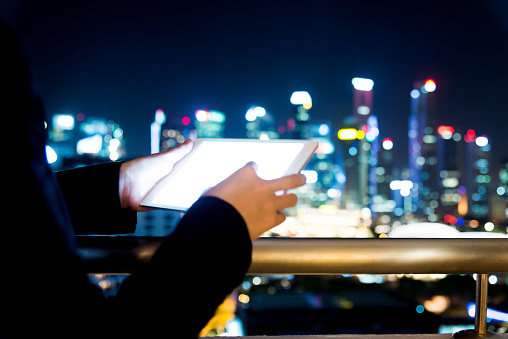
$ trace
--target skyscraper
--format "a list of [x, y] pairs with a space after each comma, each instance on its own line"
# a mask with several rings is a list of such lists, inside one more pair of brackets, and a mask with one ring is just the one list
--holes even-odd
[[[429, 113], [429, 105], [430, 93], [434, 92], [436, 88], [436, 84], [433, 80], [429, 79], [424, 82], [422, 81], [415, 82], [414, 88], [411, 92], [411, 111], [409, 119], [409, 129], [408, 133], [409, 141], [409, 171], [410, 179], [413, 183], [411, 212], [415, 213], [421, 217], [433, 206], [439, 197], [439, 193], [437, 190], [437, 145], [435, 141], [435, 132], [436, 124], [430, 111]], [[427, 221], [436, 221], [433, 213]]]
[[341, 141], [342, 150], [344, 161], [345, 180], [342, 198], [342, 202], [345, 207], [349, 209], [357, 209], [371, 205], [372, 198], [377, 194], [377, 178], [376, 174], [377, 162], [377, 154], [379, 150], [379, 141], [378, 143], [379, 130], [376, 116], [373, 113], [372, 103], [374, 82], [370, 79], [360, 78], [355, 78], [352, 80], [353, 88], [353, 114], [345, 119], [342, 127], [338, 133], [338, 137]]

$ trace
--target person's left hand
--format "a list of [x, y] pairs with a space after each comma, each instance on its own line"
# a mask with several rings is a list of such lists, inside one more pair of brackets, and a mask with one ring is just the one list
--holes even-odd
[[122, 208], [129, 208], [136, 211], [148, 211], [149, 209], [139, 206], [141, 201], [155, 185], [159, 181], [171, 172], [175, 164], [191, 151], [193, 145], [191, 140], [186, 140], [183, 144], [163, 152], [146, 156], [129, 161], [122, 164], [120, 170], [119, 190], [121, 205]]

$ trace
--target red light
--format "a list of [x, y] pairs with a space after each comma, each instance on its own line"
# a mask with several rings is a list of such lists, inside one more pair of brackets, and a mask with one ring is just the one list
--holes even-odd
[[187, 126], [188, 125], [190, 124], [190, 118], [188, 117], [183, 117], [182, 120], [182, 124]]
[[465, 134], [464, 140], [469, 143], [470, 142], [474, 142], [476, 139], [476, 135], [474, 130], [470, 129], [469, 131], [468, 129], [466, 136]]
[[438, 127], [438, 132], [441, 136], [445, 135], [449, 136], [453, 135], [454, 131], [454, 128], [450, 126], [443, 126], [443, 125]]
[[296, 126], [295, 120], [293, 118], [289, 118], [287, 121], [288, 132], [289, 131], [294, 131]]
[[365, 134], [369, 132], [370, 129], [368, 125], [363, 125], [361, 129]]
[[450, 215], [449, 214], [444, 216], [444, 220], [445, 222], [453, 225], [456, 224], [457, 220], [456, 216]]
[[81, 122], [82, 121], [84, 120], [84, 116], [85, 117], [83, 113], [78, 113], [77, 116], [77, 120]]
[[283, 126], [279, 126], [277, 130], [279, 134], [284, 134], [286, 132], [286, 128]]

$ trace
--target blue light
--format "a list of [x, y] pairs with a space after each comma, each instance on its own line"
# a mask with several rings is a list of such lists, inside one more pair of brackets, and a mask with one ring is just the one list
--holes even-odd
[[356, 147], [350, 147], [349, 150], [349, 154], [352, 156], [356, 155], [358, 151]]
[[330, 127], [326, 124], [321, 124], [318, 129], [318, 133], [322, 136], [325, 136], [329, 134], [330, 132]]
[[416, 308], [416, 312], [421, 314], [422, 313], [426, 310], [425, 309], [423, 305], [418, 305]]
[[[493, 320], [504, 322], [508, 322], [508, 313], [506, 313], [489, 308], [487, 308], [487, 320], [489, 323], [492, 319]], [[473, 303], [469, 303], [468, 302], [467, 307], [468, 314], [470, 318], [474, 318], [476, 314], [476, 305]]]
[[416, 99], [420, 97], [420, 93], [417, 89], [413, 89], [410, 94], [412, 98]]

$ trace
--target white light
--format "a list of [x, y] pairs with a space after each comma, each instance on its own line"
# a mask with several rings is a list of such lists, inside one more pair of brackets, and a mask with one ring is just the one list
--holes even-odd
[[387, 150], [391, 150], [393, 147], [393, 141], [390, 139], [385, 139], [382, 144], [383, 149]]
[[500, 196], [505, 194], [506, 193], [506, 189], [503, 187], [501, 186], [497, 188], [497, 194], [500, 195]]
[[157, 124], [162, 125], [166, 120], [166, 116], [163, 110], [161, 109], [157, 109], [155, 113], [155, 120], [154, 120]]
[[495, 227], [495, 225], [491, 222], [487, 222], [484, 226], [485, 230], [489, 232], [493, 231]]
[[195, 114], [197, 120], [201, 122], [208, 121], [210, 118], [210, 113], [207, 111], [201, 110], [197, 110]]
[[60, 115], [55, 115], [53, 118], [53, 124], [57, 127], [64, 130], [70, 130], [74, 128], [74, 118], [70, 115], [62, 114], [58, 114]]
[[397, 189], [404, 190], [411, 190], [409, 189], [413, 188], [413, 182], [409, 180], [394, 180], [390, 182], [390, 189], [395, 190], [399, 190]]
[[356, 90], [365, 91], [370, 91], [372, 90], [374, 85], [374, 81], [370, 79], [362, 78], [353, 78], [352, 81], [352, 83], [354, 87]]
[[110, 142], [110, 146], [111, 148], [116, 150], [120, 145], [120, 140], [118, 139], [112, 139]]
[[57, 161], [58, 157], [57, 154], [52, 147], [46, 145], [45, 149], [46, 155], [46, 157], [48, 164], [51, 164]]
[[424, 89], [425, 91], [431, 93], [429, 92], [434, 92], [436, 89], [436, 85], [435, 81], [429, 79], [429, 80], [426, 81], [424, 85]]
[[248, 110], [245, 116], [246, 120], [251, 122], [256, 120], [257, 116], [255, 110], [252, 108]]
[[321, 124], [318, 129], [318, 133], [322, 136], [325, 136], [329, 134], [330, 132], [330, 127], [326, 124]]
[[368, 208], [366, 207], [361, 210], [361, 214], [364, 219], [369, 218], [371, 218], [371, 210]]
[[255, 113], [257, 117], [261, 117], [265, 116], [266, 112], [266, 109], [262, 107], [258, 107], [254, 108], [254, 113]]
[[410, 94], [413, 99], [416, 99], [420, 97], [420, 91], [416, 89], [413, 89]]
[[493, 285], [497, 284], [498, 280], [497, 276], [495, 275], [491, 275], [488, 279], [489, 283], [492, 285]]
[[307, 184], [312, 184], [317, 182], [318, 180], [318, 175], [316, 171], [312, 170], [304, 170], [300, 172], [305, 175]]
[[99, 153], [102, 147], [102, 139], [101, 135], [97, 134], [96, 135], [86, 138], [82, 139], [77, 142], [77, 153], [80, 154], [95, 154]]
[[341, 192], [340, 190], [331, 188], [327, 192], [328, 197], [333, 198], [339, 197], [341, 196]]
[[410, 195], [410, 193], [411, 193], [409, 189], [403, 188], [400, 191], [401, 196], [402, 196], [406, 197]]
[[110, 160], [115, 161], [119, 159], [119, 154], [115, 151], [116, 152], [111, 152], [109, 156]]
[[488, 138], [484, 136], [479, 136], [478, 138], [477, 136], [475, 143], [476, 141], [477, 146], [482, 147], [487, 146], [489, 142], [488, 143]]
[[370, 108], [367, 106], [358, 106], [357, 111], [358, 114], [362, 115], [366, 115], [370, 114]]
[[307, 105], [312, 104], [312, 100], [309, 93], [305, 91], [295, 91], [292, 95], [290, 99], [291, 104], [296, 105]]

